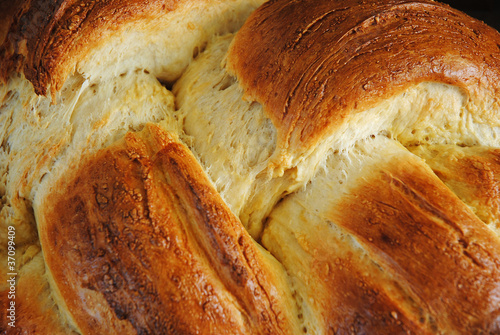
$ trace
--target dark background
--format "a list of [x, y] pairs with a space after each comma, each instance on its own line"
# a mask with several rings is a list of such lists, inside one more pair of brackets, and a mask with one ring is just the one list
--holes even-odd
[[500, 31], [500, 0], [438, 0], [439, 2], [446, 3], [453, 7], [462, 11], [475, 18], [483, 21], [489, 25]]

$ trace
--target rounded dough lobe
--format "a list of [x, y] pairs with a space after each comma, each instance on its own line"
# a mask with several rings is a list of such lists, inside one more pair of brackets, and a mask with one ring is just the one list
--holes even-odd
[[331, 2], [318, 0], [302, 1], [269, 1], [253, 13], [238, 33], [228, 54], [228, 68], [238, 79], [247, 99], [260, 102], [278, 130], [279, 147], [298, 153], [318, 144], [324, 137], [334, 131], [353, 114], [370, 108], [420, 82], [431, 81], [455, 85], [461, 88], [470, 98], [471, 109], [477, 109], [478, 116], [499, 125], [498, 116], [491, 113], [500, 109], [496, 97], [500, 92], [500, 34], [485, 24], [447, 6], [430, 0], [366, 1], [343, 0]]
[[65, 307], [66, 315], [82, 333], [156, 333], [283, 334], [291, 333], [293, 329], [293, 307], [288, 289], [284, 284], [282, 267], [264, 251], [258, 247], [220, 198], [187, 148], [158, 126], [149, 125], [141, 133], [130, 133], [121, 141], [87, 158], [81, 168], [52, 187], [36, 204], [35, 209], [46, 263], [59, 304]]

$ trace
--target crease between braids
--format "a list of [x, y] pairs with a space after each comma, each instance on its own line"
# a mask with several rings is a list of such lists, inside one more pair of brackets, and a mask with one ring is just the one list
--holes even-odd
[[[259, 3], [238, 2], [238, 6], [226, 3], [177, 4], [169, 7], [158, 1], [149, 4], [166, 12], [149, 16], [149, 9], [122, 17], [117, 32], [108, 33], [114, 17], [102, 25], [83, 20], [74, 32], [84, 44], [76, 47], [63, 39], [49, 39], [46, 52], [36, 54], [29, 42], [1, 50], [33, 83], [14, 73], [2, 87], [2, 222], [17, 227], [25, 265], [19, 269], [20, 324], [26, 331], [60, 333], [74, 332], [139, 333], [465, 333], [498, 332], [498, 152], [498, 32], [450, 8], [431, 1], [339, 2], [270, 1], [255, 11], [236, 34], [232, 34]], [[55, 53], [53, 65], [42, 69], [43, 57], [61, 46], [69, 54]], [[27, 305], [34, 295], [29, 282], [39, 283], [44, 294], [36, 304]], [[112, 4], [91, 13], [86, 17], [97, 18], [113, 14]], [[132, 2], [115, 13], [142, 6]], [[35, 95], [50, 87], [50, 98]], [[103, 30], [103, 42], [92, 39]], [[180, 33], [186, 40], [171, 38]]]

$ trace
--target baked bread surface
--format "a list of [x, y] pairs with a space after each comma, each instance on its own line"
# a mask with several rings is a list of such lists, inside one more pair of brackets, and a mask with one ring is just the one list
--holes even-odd
[[[16, 227], [17, 311], [16, 329], [0, 322], [1, 333], [80, 334], [331, 334], [480, 334], [500, 332], [499, 141], [500, 34], [483, 23], [438, 2], [428, 0], [340, 1], [309, 0], [293, 1], [212, 0], [200, 1], [32, 1], [1, 4], [0, 89], [0, 220], [2, 248], [6, 247], [8, 226]], [[8, 306], [6, 272], [2, 272], [0, 306]]]

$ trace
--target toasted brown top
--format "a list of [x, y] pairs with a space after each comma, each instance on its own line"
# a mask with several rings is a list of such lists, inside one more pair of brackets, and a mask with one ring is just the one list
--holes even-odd
[[[313, 146], [352, 113], [366, 109], [414, 84], [425, 81], [436, 81], [459, 86], [469, 95], [473, 104], [484, 105], [500, 92], [500, 34], [483, 23], [445, 5], [428, 0], [355, 1], [351, 0], [328, 1], [316, 0], [270, 1], [254, 12], [235, 38], [228, 56], [228, 68], [236, 75], [248, 98], [261, 103], [278, 130], [280, 145], [285, 148], [305, 147]], [[485, 118], [492, 118], [486, 113]]]
[[331, 228], [327, 226], [319, 227], [315, 226], [304, 239], [317, 250], [314, 254], [310, 267], [304, 276], [316, 284], [311, 295], [315, 300], [320, 302], [323, 308], [318, 312], [318, 316], [325, 323], [325, 328], [334, 334], [406, 334], [410, 333], [419, 334], [428, 334], [432, 333], [425, 317], [419, 306], [412, 306], [411, 296], [406, 296], [398, 290], [399, 280], [388, 279], [389, 275], [366, 255], [353, 248], [344, 238], [336, 238], [332, 236]]
[[331, 210], [330, 218], [349, 232], [371, 253], [371, 257], [395, 277], [399, 279], [400, 285], [416, 295], [416, 300], [428, 314], [427, 318], [441, 333], [452, 333], [457, 331], [469, 334], [496, 333], [500, 330], [498, 302], [500, 297], [498, 289], [500, 282], [500, 242], [497, 236], [433, 174], [431, 170], [416, 159], [401, 160], [391, 159], [372, 170], [371, 176], [366, 178]]
[[[315, 299], [302, 304], [312, 306], [315, 318], [333, 333], [378, 334], [497, 334], [500, 329], [499, 291], [500, 279], [500, 241], [497, 234], [481, 221], [433, 172], [422, 159], [410, 153], [396, 142], [379, 136], [362, 144], [348, 153], [331, 156], [326, 168], [328, 172], [319, 174], [304, 191], [298, 192], [284, 199], [271, 215], [262, 238], [263, 243], [283, 264], [303, 295]], [[338, 171], [348, 161], [351, 168], [343, 173]], [[346, 179], [337, 179], [346, 174]]]
[[106, 333], [141, 333], [164, 334], [168, 333], [265, 334], [287, 333], [291, 330], [287, 315], [292, 309], [284, 307], [286, 296], [275, 279], [281, 270], [270, 265], [238, 220], [227, 208], [209, 182], [189, 150], [157, 126], [150, 126], [140, 134], [129, 133], [124, 141], [100, 152], [87, 160], [81, 169], [70, 176], [65, 176], [68, 182], [46, 198], [50, 203], [42, 204], [39, 226], [41, 240], [47, 266], [57, 289], [77, 327], [85, 334]]
[[[20, 325], [34, 332], [68, 327], [81, 334], [149, 334], [204, 333], [208, 334], [387, 333], [500, 333], [500, 238], [481, 219], [498, 219], [499, 153], [492, 147], [472, 153], [448, 170], [424, 165], [422, 160], [383, 141], [379, 147], [369, 147], [371, 129], [359, 127], [359, 134], [345, 132], [333, 141], [333, 131], [342, 124], [357, 129], [351, 117], [423, 81], [456, 85], [461, 91], [453, 121], [445, 109], [432, 121], [442, 127], [440, 143], [447, 142], [446, 131], [471, 133], [470, 139], [485, 135], [496, 147], [500, 122], [500, 34], [479, 21], [432, 0], [323, 0], [271, 1], [256, 11], [234, 39], [226, 59], [217, 55], [216, 66], [227, 64], [249, 99], [260, 102], [277, 130], [278, 151], [274, 144], [274, 127], [253, 142], [226, 138], [221, 141], [238, 148], [225, 156], [215, 151], [205, 164], [207, 172], [219, 159], [223, 178], [238, 179], [247, 166], [234, 167], [245, 153], [258, 167], [252, 179], [235, 181], [236, 196], [251, 200], [252, 211], [242, 212], [267, 228], [261, 242], [278, 260], [254, 242], [212, 184], [192, 152], [181, 142], [185, 115], [168, 108], [150, 111], [165, 102], [175, 104], [147, 66], [134, 68], [155, 82], [150, 91], [135, 89], [150, 81], [136, 81], [123, 97], [127, 101], [164, 95], [155, 106], [139, 103], [128, 111], [91, 115], [103, 100], [105, 108], [123, 109], [107, 98], [123, 87], [102, 84], [110, 82], [99, 70], [113, 64], [115, 52], [130, 51], [107, 75], [116, 77], [129, 60], [148, 59], [149, 49], [138, 57], [134, 54], [144, 44], [165, 52], [152, 52], [151, 63], [182, 48], [177, 57], [163, 67], [169, 68], [180, 59], [187, 64], [217, 30], [204, 32], [210, 22], [195, 31], [196, 41], [170, 48], [169, 41], [184, 43], [182, 30], [161, 30], [173, 40], [142, 39], [135, 28], [154, 38], [173, 10], [184, 18], [184, 9], [198, 4], [196, 0], [107, 1], [93, 0], [24, 0], [0, 14], [0, 79], [6, 79], [14, 71], [22, 71], [38, 94], [56, 93], [74, 71], [83, 73], [67, 80], [75, 86], [61, 91], [61, 109], [49, 107], [49, 98], [10, 89], [21, 76], [0, 85], [6, 96], [27, 95], [29, 99], [0, 107], [5, 120], [21, 110], [33, 116], [4, 127], [1, 150], [19, 151], [9, 144], [23, 141], [21, 129], [29, 123], [57, 125], [63, 112], [68, 118], [59, 124], [68, 135], [67, 159], [53, 153], [49, 132], [42, 131], [33, 148], [48, 148], [42, 159], [50, 160], [54, 169], [45, 168], [39, 158], [34, 158], [37, 188], [29, 186], [29, 200], [18, 194], [8, 201], [26, 201], [26, 211], [33, 207], [42, 250], [32, 268], [18, 277], [19, 289], [34, 279], [38, 283], [19, 296]], [[213, 133], [225, 126], [232, 132], [252, 133], [269, 122], [249, 107], [240, 123], [231, 120], [239, 116], [219, 101], [241, 101], [241, 92], [225, 74], [219, 81], [201, 83], [219, 92], [210, 97], [223, 117], [212, 119], [217, 126], [198, 139], [210, 143]], [[94, 130], [76, 131], [85, 120], [86, 111], [111, 138], [102, 142], [94, 141]], [[414, 111], [423, 120], [440, 105], [427, 104], [426, 114], [394, 104], [402, 129]], [[324, 156], [336, 157], [351, 150], [359, 153], [331, 167]], [[198, 19], [219, 0], [199, 0], [208, 5], [189, 12]], [[416, 132], [414, 146], [430, 123], [422, 122], [407, 133]], [[375, 142], [391, 132], [382, 126], [373, 130]], [[7, 181], [15, 167], [7, 164], [0, 179]], [[266, 141], [273, 142], [266, 151], [248, 151]], [[43, 288], [44, 295], [39, 304], [27, 304]], [[73, 169], [64, 166], [72, 157], [81, 158]], [[215, 21], [228, 26], [239, 14]], [[291, 160], [272, 161], [288, 150]], [[107, 148], [84, 151], [95, 142]], [[152, 117], [126, 121], [149, 111]], [[223, 11], [238, 11], [231, 1]], [[418, 92], [431, 92], [433, 83]], [[124, 38], [123, 49], [113, 48]], [[277, 208], [273, 208], [280, 197], [286, 197]], [[202, 95], [199, 104], [210, 104]], [[473, 211], [474, 200], [482, 210]], [[347, 147], [335, 147], [344, 139]], [[184, 28], [195, 24], [185, 19]], [[41, 324], [27, 320], [34, 316]], [[258, 198], [259, 192], [272, 195]], [[44, 119], [51, 112], [55, 119]]]
[[[59, 90], [70, 72], [74, 70], [75, 65], [87, 52], [106, 40], [107, 36], [125, 28], [127, 22], [135, 21], [136, 24], [142, 20], [151, 20], [177, 8], [185, 0], [165, 0], [151, 1], [129, 0], [125, 1], [115, 0], [108, 1], [82, 0], [75, 1], [63, 0], [52, 1], [42, 0], [35, 1], [21, 0], [15, 6], [11, 4], [5, 7], [16, 14], [12, 16], [7, 15], [11, 23], [5, 40], [0, 40], [0, 60], [0, 78], [6, 79], [12, 70], [23, 71], [27, 79], [33, 83], [36, 93], [45, 95], [48, 87], [52, 86], [54, 90]], [[6, 29], [3, 25], [0, 29]]]

